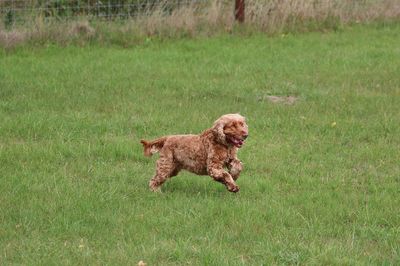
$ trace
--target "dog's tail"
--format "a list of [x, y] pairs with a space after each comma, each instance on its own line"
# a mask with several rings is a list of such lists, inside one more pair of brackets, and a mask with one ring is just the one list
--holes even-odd
[[167, 137], [161, 137], [161, 138], [151, 141], [142, 140], [140, 141], [143, 145], [144, 149], [144, 155], [148, 157], [150, 157], [155, 153], [156, 153], [160, 150], [161, 150], [164, 145], [164, 144], [167, 139]]

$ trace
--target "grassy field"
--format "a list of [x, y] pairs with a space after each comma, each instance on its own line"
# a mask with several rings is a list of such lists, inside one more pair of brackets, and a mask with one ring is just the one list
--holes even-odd
[[[145, 44], [132, 48], [90, 46], [82, 47], [49, 45], [45, 48], [24, 48], [11, 52], [0, 52], [0, 264], [47, 265], [135, 265], [141, 260], [150, 265], [252, 265], [291, 264], [324, 265], [400, 265], [400, 24], [383, 26], [357, 26], [337, 32], [278, 36], [271, 38], [260, 35], [244, 37], [237, 36], [160, 41], [148, 40]], [[246, 166], [238, 182], [241, 192], [233, 195], [209, 178], [183, 173], [166, 183], [161, 194], [148, 191], [148, 182], [154, 172], [156, 158], [144, 158], [139, 140], [177, 133], [198, 133], [209, 127], [218, 116], [238, 111], [248, 119], [250, 138], [238, 154]], [[293, 96], [298, 100], [292, 105], [270, 102], [267, 96]]]

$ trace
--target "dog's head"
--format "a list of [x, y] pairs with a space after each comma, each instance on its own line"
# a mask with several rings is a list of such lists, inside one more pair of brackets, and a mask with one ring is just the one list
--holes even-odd
[[229, 146], [234, 146], [239, 148], [243, 145], [245, 140], [248, 136], [248, 127], [244, 117], [238, 114], [227, 114], [222, 116], [214, 122], [212, 129], [214, 135], [219, 143]]

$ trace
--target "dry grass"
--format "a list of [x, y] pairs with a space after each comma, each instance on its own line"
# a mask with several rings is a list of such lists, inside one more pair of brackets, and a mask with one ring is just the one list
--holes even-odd
[[400, 16], [400, 2], [396, 0], [361, 1], [349, 0], [329, 0], [323, 1], [301, 0], [270, 1], [264, 0], [254, 0], [252, 1], [247, 1], [247, 9], [246, 24], [268, 33], [275, 33], [287, 30], [303, 30], [316, 29], [321, 29], [333, 27], [354, 22], [359, 23], [363, 23], [380, 20], [387, 20], [398, 19]]
[[5, 49], [9, 49], [19, 45], [25, 42], [27, 38], [27, 35], [25, 31], [21, 30], [17, 30], [5, 31], [4, 29], [0, 29], [0, 47], [4, 47]]
[[[174, 37], [204, 35], [211, 35], [222, 32], [232, 32], [236, 26], [233, 16], [233, 1], [220, 1], [214, 0], [203, 6], [193, 5], [179, 8], [170, 13], [166, 14], [162, 3], [158, 8], [147, 11], [141, 16], [119, 23], [112, 23], [104, 21], [90, 21], [81, 18], [77, 21], [52, 22], [40, 17], [35, 18], [32, 23], [21, 26], [15, 26], [10, 29], [0, 28], [0, 46], [9, 49], [27, 42], [40, 43], [52, 41], [61, 44], [75, 43], [84, 44], [91, 40], [96, 40], [107, 43], [117, 43], [125, 46], [135, 44], [139, 40], [145, 40], [148, 36], [167, 37]], [[246, 19], [243, 28], [273, 34], [284, 32], [297, 31], [327, 30], [334, 29], [350, 23], [365, 23], [376, 21], [398, 20], [400, 16], [400, 1], [394, 0], [361, 1], [345, 0], [327, 0], [323, 1], [311, 0], [246, 0]]]

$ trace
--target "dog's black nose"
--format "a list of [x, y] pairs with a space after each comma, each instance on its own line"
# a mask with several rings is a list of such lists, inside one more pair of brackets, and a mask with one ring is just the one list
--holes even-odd
[[245, 135], [244, 134], [243, 139], [247, 139], [249, 135]]

